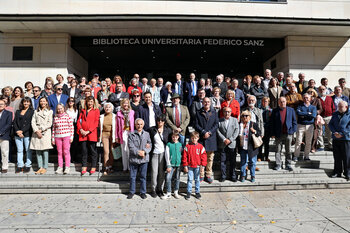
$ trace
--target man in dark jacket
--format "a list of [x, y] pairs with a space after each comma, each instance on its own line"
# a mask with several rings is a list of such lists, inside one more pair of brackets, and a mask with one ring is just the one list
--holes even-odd
[[145, 103], [140, 107], [138, 112], [137, 113], [137, 118], [140, 118], [144, 120], [144, 130], [148, 130], [151, 127], [156, 125], [156, 118], [162, 114], [162, 112], [159, 106], [153, 103], [152, 99], [152, 95], [150, 92], [146, 92], [145, 94], [144, 92], [144, 99]]
[[121, 100], [124, 99], [129, 99], [129, 94], [126, 92], [124, 92], [122, 91], [123, 85], [122, 83], [117, 83], [115, 93], [111, 93], [109, 97], [108, 98], [108, 102], [111, 102], [113, 104], [114, 108], [114, 112], [116, 113], [119, 109]]
[[348, 102], [344, 101], [340, 101], [338, 105], [338, 110], [333, 114], [330, 122], [329, 127], [332, 132], [333, 140], [334, 172], [331, 176], [332, 178], [341, 177], [342, 170], [344, 173], [344, 175], [347, 181], [349, 181], [350, 173], [350, 113], [348, 109]]
[[184, 92], [184, 88], [185, 84], [182, 80], [182, 77], [180, 73], [177, 73], [176, 76], [176, 82], [173, 83], [174, 93], [178, 94], [180, 96], [181, 104], [183, 103]]
[[[203, 107], [196, 115], [195, 130], [200, 133], [200, 138], [199, 142], [204, 146], [207, 152], [207, 156], [206, 177], [207, 182], [211, 184], [213, 182], [212, 175], [212, 168], [214, 156], [214, 152], [217, 151], [217, 136], [218, 120], [218, 116], [215, 110], [211, 106], [211, 101], [209, 97], [205, 97], [203, 101]], [[204, 172], [200, 174], [200, 180], [203, 181], [204, 179]]]
[[2, 161], [2, 168], [1, 172], [3, 173], [7, 173], [8, 169], [9, 149], [10, 133], [12, 125], [12, 113], [9, 111], [5, 110], [6, 105], [4, 100], [0, 100], [0, 145]]
[[286, 153], [285, 158], [285, 169], [291, 171], [293, 170], [291, 166], [291, 159], [292, 161], [291, 152], [291, 146], [293, 135], [297, 129], [297, 124], [295, 112], [293, 108], [287, 107], [286, 103], [286, 98], [281, 96], [278, 102], [279, 107], [273, 110], [270, 119], [268, 127], [271, 131], [271, 136], [275, 137], [276, 147], [277, 145], [277, 150], [275, 155], [276, 159], [276, 166], [273, 170], [280, 170], [282, 166], [281, 156], [283, 143], [285, 145], [285, 149]]

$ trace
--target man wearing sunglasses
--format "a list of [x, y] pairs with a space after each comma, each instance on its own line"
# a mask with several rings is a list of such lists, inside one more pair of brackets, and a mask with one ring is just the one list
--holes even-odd
[[36, 109], [37, 109], [41, 95], [41, 88], [38, 86], [34, 86], [33, 91], [32, 104], [35, 110]]
[[344, 87], [346, 86], [346, 82], [345, 78], [341, 78], [338, 80], [339, 86], [340, 86], [342, 90], [342, 94], [347, 97], [350, 98], [350, 88]]
[[48, 97], [49, 103], [49, 105], [51, 109], [55, 113], [56, 108], [59, 103], [65, 105], [69, 97], [67, 95], [63, 94], [63, 86], [60, 84], [58, 84], [55, 88], [55, 93], [53, 94]]

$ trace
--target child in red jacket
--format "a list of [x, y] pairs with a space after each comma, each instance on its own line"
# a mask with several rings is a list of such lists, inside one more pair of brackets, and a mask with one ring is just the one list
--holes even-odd
[[190, 198], [192, 191], [192, 186], [193, 178], [195, 181], [195, 186], [196, 198], [199, 199], [201, 198], [200, 191], [200, 169], [203, 173], [204, 168], [207, 164], [207, 156], [204, 146], [198, 143], [199, 137], [199, 133], [195, 131], [190, 134], [191, 139], [191, 143], [187, 144], [184, 151], [182, 162], [184, 167], [184, 171], [188, 173], [187, 190], [186, 201]]

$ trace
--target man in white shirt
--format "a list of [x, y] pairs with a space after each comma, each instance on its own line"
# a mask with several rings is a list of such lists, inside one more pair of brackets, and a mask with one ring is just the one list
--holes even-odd
[[266, 69], [265, 72], [265, 76], [263, 82], [263, 84], [265, 88], [265, 90], [268, 90], [269, 86], [269, 83], [272, 77], [271, 72], [271, 70], [270, 69]]

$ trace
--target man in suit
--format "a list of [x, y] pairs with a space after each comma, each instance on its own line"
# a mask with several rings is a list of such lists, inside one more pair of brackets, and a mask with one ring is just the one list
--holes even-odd
[[58, 84], [55, 88], [55, 93], [51, 95], [48, 97], [49, 103], [49, 105], [54, 114], [55, 114], [56, 108], [59, 103], [63, 103], [61, 104], [66, 105], [67, 101], [69, 97], [67, 95], [63, 94], [63, 89], [62, 85]]
[[[196, 118], [194, 126], [195, 130], [200, 134], [199, 144], [200, 143], [204, 146], [207, 153], [207, 164], [205, 174], [206, 181], [210, 184], [213, 182], [212, 175], [212, 168], [214, 157], [214, 152], [217, 151], [217, 139], [216, 134], [217, 136], [218, 120], [218, 115], [215, 110], [211, 106], [211, 102], [210, 98], [206, 97], [203, 100], [203, 106], [200, 110], [196, 115]], [[204, 172], [201, 171], [200, 180], [203, 181], [204, 179]]]
[[190, 107], [190, 113], [192, 121], [190, 122], [194, 122], [195, 121], [195, 117], [198, 112], [203, 106], [203, 101], [206, 96], [206, 93], [204, 89], [199, 89], [197, 93], [198, 93], [196, 99], [195, 97], [195, 101], [193, 101], [191, 106]]
[[285, 152], [286, 150], [285, 159], [285, 170], [293, 171], [291, 164], [292, 157], [291, 154], [291, 147], [293, 135], [297, 129], [297, 124], [295, 112], [293, 108], [287, 107], [287, 102], [285, 97], [280, 97], [278, 101], [278, 107], [273, 110], [268, 124], [268, 128], [271, 129], [271, 136], [275, 138], [277, 149], [275, 156], [276, 160], [276, 167], [273, 169], [279, 171], [282, 167], [281, 157], [283, 143], [285, 146]]
[[236, 139], [239, 133], [239, 125], [237, 119], [231, 116], [232, 111], [230, 107], [225, 107], [223, 110], [224, 118], [219, 119], [219, 125], [217, 131], [217, 136], [219, 152], [221, 156], [221, 177], [220, 182], [224, 182], [227, 178], [226, 171], [226, 161], [229, 160], [229, 174], [230, 178], [233, 182], [237, 181], [235, 170], [236, 164], [236, 154], [235, 150], [236, 146]]
[[114, 112], [116, 113], [119, 109], [121, 100], [124, 99], [129, 99], [129, 94], [126, 92], [124, 92], [122, 91], [123, 87], [123, 83], [120, 82], [116, 84], [116, 91], [115, 93], [111, 93], [109, 97], [108, 98], [108, 102], [111, 102], [114, 106]]
[[9, 111], [5, 110], [6, 104], [4, 100], [0, 100], [0, 146], [2, 162], [2, 168], [1, 173], [7, 173], [8, 169], [9, 151], [9, 141], [11, 140], [10, 135], [12, 124], [12, 113]]
[[180, 136], [179, 140], [184, 147], [185, 145], [185, 140], [186, 130], [188, 125], [190, 121], [190, 115], [187, 107], [183, 105], [180, 104], [181, 100], [180, 96], [176, 93], [172, 96], [172, 107], [170, 107], [166, 108], [166, 123], [173, 131], [178, 132]]
[[152, 95], [150, 92], [146, 92], [145, 94], [144, 92], [144, 99], [145, 103], [141, 106], [140, 107], [138, 112], [137, 113], [137, 117], [135, 118], [140, 118], [144, 120], [144, 130], [146, 130], [147, 131], [150, 127], [155, 126], [156, 126], [156, 118], [162, 114], [162, 112], [159, 106], [155, 104], [154, 103], [152, 100]]
[[228, 83], [224, 82], [224, 78], [223, 75], [217, 75], [216, 77], [216, 81], [213, 86], [214, 87], [219, 87], [221, 90], [221, 94], [220, 94], [222, 98], [225, 98], [226, 92], [228, 89], [227, 84]]
[[245, 99], [244, 94], [242, 90], [238, 88], [238, 81], [237, 79], [233, 79], [231, 84], [231, 88], [229, 89], [232, 89], [234, 91], [235, 95], [235, 99], [239, 102], [241, 108], [245, 103]]
[[181, 104], [183, 103], [184, 91], [184, 82], [180, 79], [182, 79], [182, 77], [180, 73], [177, 73], [176, 76], [176, 82], [173, 83], [173, 85], [175, 92], [176, 93], [180, 96], [181, 100]]
[[198, 87], [198, 83], [199, 82], [195, 81], [195, 75], [196, 74], [192, 73], [190, 75], [190, 80], [186, 83], [184, 97], [186, 98], [187, 102], [187, 107], [190, 108], [190, 105], [191, 107], [193, 101], [197, 94]]

